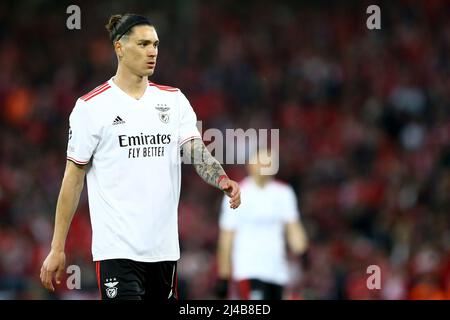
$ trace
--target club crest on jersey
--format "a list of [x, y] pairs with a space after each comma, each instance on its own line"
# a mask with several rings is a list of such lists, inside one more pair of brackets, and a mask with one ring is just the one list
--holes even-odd
[[168, 113], [166, 112], [170, 110], [170, 107], [167, 106], [167, 104], [158, 103], [155, 107], [156, 110], [160, 111], [159, 113], [159, 117], [160, 121], [164, 123], [168, 123], [170, 118]]
[[111, 299], [116, 297], [118, 292], [118, 288], [115, 286], [120, 282], [116, 281], [116, 278], [112, 278], [110, 279], [106, 279], [106, 282], [103, 284], [107, 287], [106, 290], [106, 294], [108, 298], [112, 298]]
[[160, 112], [159, 115], [160, 120], [164, 123], [168, 123], [169, 121], [169, 114], [167, 113]]

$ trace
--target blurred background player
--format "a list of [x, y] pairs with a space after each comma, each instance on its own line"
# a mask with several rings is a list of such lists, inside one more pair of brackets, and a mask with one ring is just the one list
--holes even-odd
[[237, 299], [265, 300], [270, 299], [278, 300], [283, 298], [283, 290], [290, 280], [288, 254], [287, 247], [292, 254], [300, 258], [305, 254], [308, 244], [306, 233], [300, 219], [295, 192], [289, 185], [277, 180], [272, 176], [263, 174], [261, 169], [275, 161], [275, 157], [270, 155], [267, 150], [260, 150], [253, 154], [248, 165], [248, 175], [240, 184], [245, 201], [237, 211], [228, 210], [225, 197], [222, 203], [222, 211], [220, 217], [220, 229], [218, 247], [218, 266], [219, 282], [217, 288], [217, 293], [220, 298], [226, 298], [229, 280], [237, 284]]

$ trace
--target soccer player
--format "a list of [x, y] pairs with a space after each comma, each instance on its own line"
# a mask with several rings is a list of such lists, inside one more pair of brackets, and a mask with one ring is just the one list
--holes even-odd
[[146, 17], [132, 14], [112, 16], [106, 26], [118, 60], [117, 73], [112, 78], [78, 99], [69, 119], [70, 125], [66, 167], [56, 208], [55, 226], [50, 252], [43, 263], [40, 276], [43, 285], [48, 289], [54, 291], [53, 279], [59, 285], [65, 266], [65, 242], [72, 218], [78, 204], [86, 174], [92, 230], [92, 252], [96, 267], [97, 279], [102, 299], [162, 300], [176, 298], [176, 264], [180, 257], [177, 212], [180, 191], [182, 158], [189, 159], [202, 179], [230, 197], [230, 208], [235, 209], [240, 205], [240, 189], [236, 182], [228, 178], [222, 167], [206, 149], [196, 125], [196, 116], [188, 100], [178, 88], [152, 83], [148, 79], [154, 72], [157, 62], [159, 39], [155, 27]]
[[303, 261], [308, 244], [306, 233], [300, 220], [295, 193], [289, 185], [276, 180], [271, 176], [262, 174], [262, 169], [275, 159], [265, 150], [261, 150], [253, 155], [247, 167], [249, 174], [240, 184], [241, 190], [245, 195], [245, 201], [238, 210], [238, 215], [234, 214], [227, 208], [225, 198], [222, 204], [222, 209], [219, 222], [220, 229], [218, 245], [218, 272], [219, 280], [216, 289], [219, 298], [226, 298], [230, 280], [237, 285], [237, 296], [231, 298], [258, 300], [282, 300], [284, 286], [288, 284], [289, 278], [287, 247]]

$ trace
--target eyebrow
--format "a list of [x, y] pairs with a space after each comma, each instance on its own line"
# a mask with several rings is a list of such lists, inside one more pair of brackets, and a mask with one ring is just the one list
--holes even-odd
[[159, 43], [159, 39], [154, 41], [153, 41], [146, 39], [140, 39], [136, 41], [140, 43], [142, 42], [143, 43], [153, 43], [151, 42], [155, 43]]

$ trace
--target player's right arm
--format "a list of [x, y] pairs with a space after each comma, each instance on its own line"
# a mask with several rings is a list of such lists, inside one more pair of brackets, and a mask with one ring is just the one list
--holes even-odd
[[40, 276], [43, 286], [49, 290], [54, 291], [53, 278], [56, 274], [56, 283], [59, 284], [65, 267], [65, 243], [68, 232], [73, 216], [78, 205], [80, 196], [84, 185], [85, 172], [85, 165], [80, 165], [68, 160], [66, 163], [66, 167], [59, 195], [57, 202], [54, 231], [50, 252], [42, 265]]
[[231, 230], [221, 229], [219, 234], [218, 245], [218, 281], [215, 288], [216, 294], [219, 299], [226, 299], [228, 291], [228, 284], [231, 277], [232, 264], [231, 260], [233, 241], [234, 235], [234, 231]]
[[218, 280], [216, 284], [215, 291], [216, 294], [219, 299], [226, 299], [228, 292], [228, 282], [232, 279], [233, 267], [232, 255], [234, 244], [236, 231], [239, 224], [239, 216], [229, 207], [227, 198], [225, 195], [222, 200], [220, 216], [219, 217], [219, 233], [217, 249], [217, 264]]
[[218, 275], [220, 279], [228, 280], [231, 275], [231, 255], [232, 247], [233, 243], [234, 231], [221, 229], [219, 234], [218, 247]]

